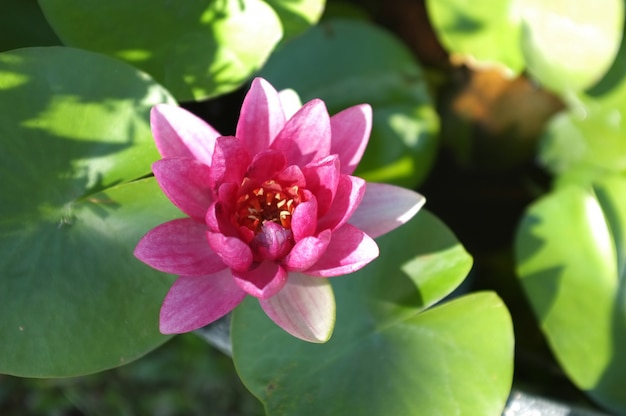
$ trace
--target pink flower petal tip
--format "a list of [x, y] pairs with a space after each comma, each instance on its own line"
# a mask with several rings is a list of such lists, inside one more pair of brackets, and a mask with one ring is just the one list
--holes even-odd
[[335, 304], [333, 291], [329, 282], [325, 279], [317, 279], [298, 273], [293, 273], [284, 288], [276, 295], [268, 299], [264, 299], [260, 301], [262, 308], [271, 319], [288, 333], [297, 338], [310, 342], [323, 343], [329, 340], [333, 331], [335, 320]]

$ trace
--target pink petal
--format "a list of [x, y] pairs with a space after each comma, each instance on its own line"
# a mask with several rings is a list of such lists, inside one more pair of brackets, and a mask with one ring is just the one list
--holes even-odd
[[378, 256], [379, 252], [376, 242], [366, 234], [350, 224], [346, 224], [333, 232], [330, 242], [324, 254], [317, 263], [303, 272], [308, 275], [322, 277], [329, 277], [347, 274], [359, 270]]
[[261, 299], [265, 299], [275, 295], [283, 288], [287, 280], [288, 275], [284, 268], [272, 261], [263, 261], [256, 267], [245, 272], [232, 272], [235, 280], [239, 287], [249, 294]]
[[206, 214], [205, 221], [207, 226], [210, 231], [223, 234], [227, 236], [234, 237], [238, 235], [237, 229], [230, 220], [230, 214], [228, 210], [221, 201], [217, 201], [209, 207]]
[[292, 232], [285, 229], [282, 225], [269, 221], [262, 225], [260, 232], [250, 241], [250, 246], [253, 250], [256, 261], [267, 260], [273, 261], [281, 259], [288, 254], [293, 245], [292, 236]]
[[252, 252], [248, 245], [236, 237], [222, 235], [224, 234], [207, 231], [206, 236], [209, 245], [228, 267], [229, 267], [234, 271], [244, 272], [249, 268], [253, 260]]
[[352, 174], [359, 163], [369, 140], [372, 126], [372, 108], [367, 104], [360, 104], [346, 109], [330, 118], [332, 137], [331, 148], [330, 153], [339, 155], [341, 162], [341, 173], [346, 174]]
[[138, 243], [133, 254], [141, 261], [156, 269], [167, 273], [192, 276], [210, 275], [227, 267], [207, 243], [205, 238], [206, 226], [190, 218], [183, 218], [170, 221], [162, 224], [149, 231]]
[[302, 170], [306, 180], [306, 187], [317, 197], [319, 215], [321, 216], [327, 213], [333, 201], [337, 188], [340, 175], [340, 163], [337, 155], [331, 155], [312, 164], [305, 166]]
[[178, 158], [168, 158], [159, 160], [152, 165], [152, 169], [157, 181], [165, 194], [179, 209], [188, 215], [200, 221], [204, 221], [207, 210], [214, 200], [210, 170], [208, 166], [194, 159]]
[[293, 239], [297, 242], [306, 237], [313, 235], [315, 232], [317, 227], [318, 205], [315, 197], [308, 192], [310, 196], [307, 201], [301, 202], [294, 210], [291, 221], [291, 229], [293, 233]]
[[287, 119], [289, 119], [302, 107], [302, 103], [297, 93], [292, 89], [286, 89], [282, 90], [278, 93], [282, 108]]
[[341, 175], [339, 181], [335, 197], [331, 206], [327, 213], [323, 217], [318, 220], [317, 229], [320, 230], [329, 229], [334, 230], [346, 223], [358, 207], [366, 191], [366, 182], [362, 179], [357, 177], [346, 175]]
[[220, 203], [221, 201], [229, 209], [234, 209], [238, 195], [238, 192], [240, 188], [240, 184], [232, 183], [224, 183], [219, 186], [217, 192]]
[[364, 197], [354, 214], [350, 218], [348, 222], [354, 225], [374, 238], [382, 235], [409, 221], [419, 210], [425, 204], [425, 198], [414, 191], [392, 185], [368, 182]]
[[163, 158], [176, 157], [194, 158], [208, 165], [211, 163], [215, 141], [220, 134], [207, 123], [193, 114], [182, 108], [166, 104], [158, 104], [152, 108], [150, 122], [157, 149]]
[[278, 325], [291, 335], [308, 342], [322, 343], [329, 340], [334, 328], [336, 312], [336, 306], [332, 287], [327, 279], [315, 279], [299, 273], [290, 273], [288, 281], [281, 291], [271, 298], [260, 300], [260, 305], [269, 317]]
[[290, 165], [283, 170], [275, 177], [276, 181], [286, 187], [297, 186], [301, 188], [306, 186], [306, 181], [304, 175], [299, 167], [295, 165]]
[[241, 108], [240, 117], [237, 126], [236, 135], [252, 155], [260, 152], [269, 148], [274, 139], [285, 125], [286, 120], [278, 93], [268, 82], [261, 78], [255, 78], [252, 83], [251, 87], [245, 97]]
[[283, 262], [289, 271], [303, 271], [313, 266], [325, 252], [331, 239], [331, 230], [324, 230], [317, 236], [313, 236], [307, 237], [297, 242]]
[[268, 150], [257, 154], [256, 153], [246, 173], [246, 177], [254, 181], [263, 182], [272, 178], [285, 167], [285, 159], [281, 152], [274, 150]]
[[314, 99], [303, 106], [285, 125], [272, 144], [271, 148], [279, 150], [286, 156], [288, 166], [292, 164], [303, 166], [330, 154], [331, 139], [330, 122], [329, 116], [324, 102], [318, 99]]
[[165, 334], [175, 334], [189, 332], [204, 326], [220, 318], [232, 310], [245, 298], [246, 294], [234, 283], [230, 270], [226, 269], [211, 275], [191, 277], [187, 276], [182, 276], [178, 278], [170, 289], [163, 303], [160, 313], [160, 331]]
[[211, 171], [213, 182], [217, 184], [225, 182], [241, 183], [251, 161], [250, 157], [242, 142], [231, 136], [227, 136], [218, 138], [215, 145], [214, 152], [211, 164]]

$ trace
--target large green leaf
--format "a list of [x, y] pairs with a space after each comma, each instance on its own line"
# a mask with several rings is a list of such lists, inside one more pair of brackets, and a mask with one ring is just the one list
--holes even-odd
[[444, 225], [425, 210], [404, 226], [378, 240], [382, 256], [366, 268], [349, 276], [333, 278], [337, 304], [337, 321], [333, 338], [326, 344], [308, 344], [287, 335], [264, 315], [255, 300], [247, 299], [234, 313], [231, 333], [235, 366], [244, 383], [263, 403], [269, 415], [310, 415], [343, 414], [403, 416], [412, 415], [500, 415], [504, 406], [512, 380], [513, 338], [510, 317], [502, 301], [492, 293], [479, 293], [467, 296], [424, 310], [454, 289], [463, 280], [473, 261]]
[[188, 0], [181, 2], [166, 0], [40, 0], [43, 11], [54, 29], [65, 44], [103, 53], [122, 59], [145, 71], [171, 91], [178, 100], [201, 99], [225, 93], [236, 88], [261, 66], [282, 36], [281, 22], [271, 7], [261, 0]]
[[529, 73], [547, 87], [557, 92], [578, 91], [588, 88], [597, 82], [608, 70], [616, 57], [621, 41], [624, 24], [624, 2], [620, 0], [555, 0], [546, 2], [542, 0], [519, 0], [516, 4], [518, 13], [522, 16], [522, 48]]
[[290, 42], [273, 54], [260, 74], [266, 78], [278, 89], [291, 88], [298, 92], [304, 102], [316, 97], [325, 100], [332, 114], [352, 105], [369, 102], [374, 108], [374, 124], [370, 143], [356, 173], [369, 180], [391, 182], [412, 188], [422, 181], [430, 170], [437, 150], [437, 140], [438, 120], [421, 70], [406, 47], [389, 34], [366, 22], [343, 20], [330, 20], [323, 23]]
[[573, 186], [563, 188], [539, 200], [529, 208], [519, 228], [516, 240], [517, 267], [521, 282], [550, 345], [560, 363], [573, 382], [601, 404], [619, 414], [626, 414], [626, 398], [624, 391], [626, 380], [626, 179], [622, 177], [609, 177], [597, 183], [593, 188]]
[[520, 26], [519, 19], [515, 11], [513, 0], [501, 0], [496, 2], [489, 0], [476, 0], [469, 2], [465, 0], [428, 0], [426, 4], [429, 17], [441, 42], [450, 53], [458, 56], [471, 63], [475, 61], [483, 65], [491, 65], [496, 64], [505, 66], [510, 72], [517, 74], [523, 70], [524, 66], [523, 56], [519, 47], [520, 35]]
[[20, 49], [0, 54], [0, 174], [2, 186], [0, 215], [0, 373], [40, 377], [77, 375], [120, 365], [139, 356], [168, 339], [158, 333], [158, 308], [171, 279], [150, 269], [132, 257], [132, 251], [138, 239], [151, 227], [179, 214], [162, 195], [154, 181], [127, 182], [150, 172], [150, 164], [158, 157], [149, 128], [149, 108], [158, 102], [174, 102], [167, 92], [144, 74], [121, 62], [93, 53], [62, 47]]

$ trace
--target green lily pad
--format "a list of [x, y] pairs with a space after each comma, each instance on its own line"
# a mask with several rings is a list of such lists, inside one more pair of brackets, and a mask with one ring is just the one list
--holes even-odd
[[374, 110], [373, 132], [363, 159], [357, 171], [358, 175], [372, 181], [394, 183], [406, 187], [413, 188], [425, 178], [432, 167], [438, 146], [437, 135], [439, 121], [427, 88], [422, 71], [408, 49], [388, 33], [366, 22], [334, 19], [326, 21], [293, 40], [272, 55], [260, 73], [278, 89], [293, 88], [305, 102], [314, 98], [323, 98], [332, 114], [356, 104], [370, 103]]
[[583, 0], [560, 0], [547, 2], [542, 0], [522, 0], [517, 3], [518, 11], [522, 17], [522, 48], [529, 73], [540, 82], [551, 90], [561, 93], [568, 91], [580, 91], [590, 87], [600, 80], [610, 67], [617, 55], [620, 46], [624, 24], [624, 4], [622, 0], [603, 0], [591, 2]]
[[152, 270], [133, 258], [132, 252], [138, 239], [153, 226], [181, 214], [164, 197], [153, 180], [127, 183], [150, 172], [150, 163], [158, 158], [149, 127], [149, 110], [154, 104], [173, 101], [170, 95], [146, 75], [119, 61], [94, 53], [62, 47], [20, 49], [0, 54], [0, 172], [3, 200], [0, 209], [0, 332], [0, 373], [34, 377], [58, 377], [89, 373], [120, 365], [141, 356], [167, 339], [158, 332], [158, 310], [171, 278]]
[[626, 381], [626, 201], [626, 178], [617, 176], [604, 178], [592, 187], [571, 186], [560, 189], [542, 198], [529, 208], [518, 230], [516, 241], [517, 269], [524, 289], [548, 342], [561, 365], [574, 383], [599, 403], [617, 414], [626, 414], [626, 397], [623, 392]]
[[300, 341], [286, 334], [265, 316], [254, 300], [248, 299], [234, 311], [231, 333], [235, 366], [245, 385], [264, 404], [268, 415], [298, 415], [343, 414], [404, 416], [437, 414], [488, 415], [501, 414], [511, 385], [513, 365], [513, 336], [510, 318], [502, 301], [493, 293], [478, 293], [466, 296], [426, 309], [457, 287], [471, 267], [472, 259], [446, 227], [427, 211], [421, 211], [411, 222], [378, 240], [382, 256], [364, 269], [351, 275], [332, 279], [337, 301], [337, 320], [334, 335], [327, 344], [311, 344]]
[[483, 0], [469, 2], [465, 0], [427, 0], [426, 4], [429, 17], [442, 44], [449, 52], [471, 63], [475, 61], [482, 65], [503, 65], [513, 74], [519, 74], [524, 69], [524, 60], [519, 46], [520, 36], [520, 22], [514, 10], [514, 0], [497, 1]]
[[110, 55], [126, 61], [147, 72], [170, 91], [179, 101], [198, 100], [232, 91], [259, 69], [282, 36], [281, 22], [272, 8], [262, 0], [187, 0], [183, 2], [173, 2], [169, 0], [111, 0], [107, 1], [89, 0], [41, 0], [40, 4], [49, 22], [65, 44]]

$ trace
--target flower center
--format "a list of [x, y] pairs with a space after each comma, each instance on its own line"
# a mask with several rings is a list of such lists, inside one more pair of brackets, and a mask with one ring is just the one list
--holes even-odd
[[[269, 221], [279, 224], [285, 229], [291, 230], [291, 219], [294, 210], [301, 200], [301, 195], [298, 186], [284, 187], [273, 180], [268, 180], [259, 186], [253, 188], [240, 196], [237, 201], [236, 218], [239, 225], [247, 227], [256, 234], [260, 231], [263, 224]], [[246, 177], [242, 185], [242, 189], [246, 188], [248, 180]]]

